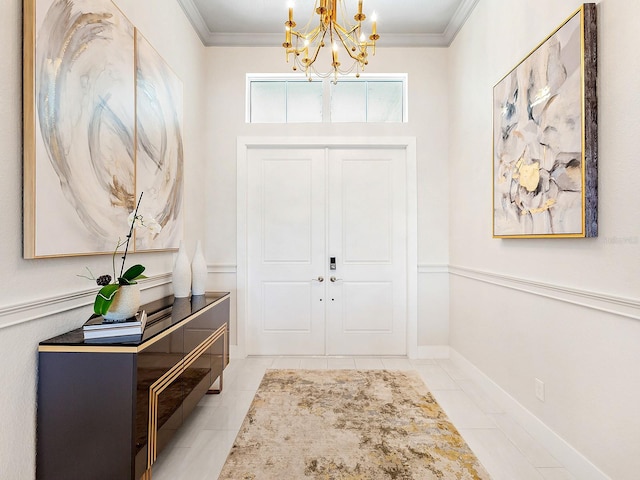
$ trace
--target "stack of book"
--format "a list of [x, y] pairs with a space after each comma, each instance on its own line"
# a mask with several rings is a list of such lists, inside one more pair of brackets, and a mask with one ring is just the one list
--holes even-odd
[[145, 311], [141, 310], [135, 316], [120, 322], [115, 322], [106, 320], [101, 316], [95, 316], [89, 319], [83, 326], [84, 339], [89, 339], [132, 336], [140, 336], [143, 332], [146, 324], [147, 316]]

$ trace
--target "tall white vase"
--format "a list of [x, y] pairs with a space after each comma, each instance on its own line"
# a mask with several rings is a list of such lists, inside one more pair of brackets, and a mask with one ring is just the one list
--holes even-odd
[[177, 298], [189, 297], [191, 290], [191, 269], [188, 257], [184, 247], [184, 242], [181, 240], [179, 250], [174, 264], [173, 273], [173, 284], [174, 296]]
[[202, 251], [201, 242], [199, 239], [196, 245], [196, 249], [191, 263], [192, 283], [192, 295], [202, 295], [206, 292], [207, 268], [206, 260]]

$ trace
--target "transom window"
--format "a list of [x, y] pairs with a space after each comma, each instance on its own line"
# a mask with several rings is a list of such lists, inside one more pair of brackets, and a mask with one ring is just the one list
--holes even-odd
[[247, 78], [246, 121], [252, 123], [402, 123], [407, 121], [407, 74], [383, 75], [362, 75], [358, 78], [354, 77], [341, 78], [335, 85], [330, 79], [314, 79], [310, 81], [302, 75], [269, 75], [249, 74]]

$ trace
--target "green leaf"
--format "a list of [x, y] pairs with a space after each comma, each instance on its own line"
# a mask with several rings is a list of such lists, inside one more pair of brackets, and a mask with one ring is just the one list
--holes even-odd
[[118, 278], [118, 284], [122, 286], [123, 285], [132, 285], [137, 283], [137, 279], [138, 280], [149, 278], [144, 275], [139, 275], [133, 279], [130, 280], [123, 277]]
[[140, 275], [145, 271], [145, 267], [139, 264], [136, 264], [131, 267], [125, 271], [121, 278], [128, 281], [124, 284], [130, 284], [135, 283], [135, 280], [139, 278], [145, 278]]
[[98, 293], [95, 300], [94, 305], [94, 313], [98, 315], [102, 315], [106, 314], [109, 309], [118, 290], [119, 286], [118, 284], [109, 284], [102, 287]]

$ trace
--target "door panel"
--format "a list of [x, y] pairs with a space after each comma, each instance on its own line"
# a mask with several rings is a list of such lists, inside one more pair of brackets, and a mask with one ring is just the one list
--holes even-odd
[[342, 328], [343, 335], [359, 333], [379, 333], [388, 334], [393, 332], [393, 286], [391, 282], [346, 282], [342, 287], [343, 317]]
[[310, 282], [263, 282], [264, 333], [288, 332], [311, 333], [312, 329], [312, 310], [313, 287]]
[[[342, 205], [336, 205], [336, 209], [341, 208], [344, 264], [354, 264], [391, 263], [392, 227], [392, 187], [391, 162], [387, 159], [375, 160], [343, 158], [341, 164], [335, 163], [341, 159], [334, 160], [332, 167], [341, 169]], [[338, 201], [332, 195], [330, 201]]]
[[405, 199], [406, 165], [404, 150], [358, 149], [336, 150], [329, 153], [329, 255], [336, 258], [335, 282], [328, 283], [327, 353], [334, 355], [350, 354], [361, 355], [406, 355], [406, 301], [407, 297], [406, 268], [406, 203]]
[[263, 226], [264, 256], [262, 260], [266, 263], [282, 263], [287, 264], [296, 263], [311, 264], [312, 244], [313, 240], [312, 221], [313, 210], [312, 206], [313, 178], [312, 173], [313, 169], [312, 158], [301, 158], [293, 159], [271, 158], [263, 158], [262, 200], [263, 210], [262, 218]]
[[249, 149], [248, 196], [248, 248], [247, 255], [249, 267], [249, 319], [248, 352], [252, 354], [270, 355], [285, 354], [324, 354], [325, 335], [324, 310], [324, 285], [315, 280], [324, 272], [325, 232], [325, 163], [324, 152], [320, 150], [288, 149]]

